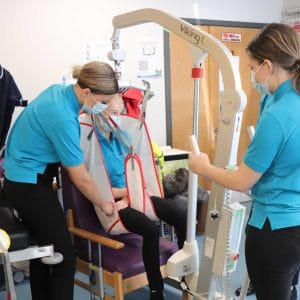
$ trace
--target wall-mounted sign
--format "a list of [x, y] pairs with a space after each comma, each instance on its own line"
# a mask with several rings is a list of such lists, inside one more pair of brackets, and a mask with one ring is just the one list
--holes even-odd
[[137, 47], [138, 51], [138, 69], [137, 76], [140, 78], [160, 78], [162, 75], [162, 56], [160, 44], [156, 41], [146, 37], [142, 38], [138, 38], [138, 43]]
[[222, 32], [221, 39], [224, 42], [242, 42], [242, 34], [240, 33], [226, 32]]

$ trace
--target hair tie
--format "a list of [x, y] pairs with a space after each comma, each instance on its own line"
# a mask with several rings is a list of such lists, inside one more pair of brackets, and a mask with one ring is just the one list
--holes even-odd
[[296, 59], [295, 64], [295, 71], [298, 73], [300, 73], [300, 58], [298, 59]]

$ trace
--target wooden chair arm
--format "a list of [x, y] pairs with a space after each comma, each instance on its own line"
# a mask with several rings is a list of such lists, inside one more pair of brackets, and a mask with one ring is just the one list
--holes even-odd
[[124, 243], [96, 234], [71, 226], [68, 227], [68, 228], [71, 233], [82, 238], [89, 240], [114, 249], [120, 249], [124, 247]]

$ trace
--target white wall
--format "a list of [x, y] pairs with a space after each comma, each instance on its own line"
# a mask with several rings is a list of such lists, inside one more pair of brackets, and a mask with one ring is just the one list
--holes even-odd
[[[291, 25], [291, 26], [295, 26], [296, 24], [300, 24], [300, 2], [299, 0], [284, 0], [283, 13], [282, 15], [283, 21]], [[298, 9], [299, 11], [299, 13], [294, 14], [290, 14], [286, 12], [289, 10], [292, 10], [294, 9]]]
[[284, 0], [283, 2], [284, 10], [294, 8], [300, 8], [300, 4], [299, 0]]
[[[160, 9], [179, 17], [251, 22], [265, 22], [280, 21], [283, 4], [283, 0], [223, 0], [200, 0], [196, 1], [186, 0], [133, 0], [129, 1], [115, 0], [106, 1], [94, 0], [28, 0], [24, 1], [16, 0], [0, 0], [0, 63], [12, 73], [25, 99], [33, 99], [42, 89], [55, 82], [60, 82], [62, 75], [69, 72], [74, 64], [84, 63], [85, 41], [90, 40], [106, 40], [110, 38], [113, 30], [112, 23], [112, 18], [116, 15], [137, 9], [149, 7]], [[121, 40], [126, 50], [127, 60], [125, 71], [126, 78], [135, 79], [137, 74], [136, 49], [137, 42], [140, 37], [147, 37], [156, 41], [163, 47], [162, 43], [163, 31], [157, 24], [147, 24], [129, 28], [121, 32]], [[149, 102], [147, 115], [151, 136], [160, 144], [165, 144], [166, 133], [165, 129], [164, 78], [149, 80], [156, 96]]]

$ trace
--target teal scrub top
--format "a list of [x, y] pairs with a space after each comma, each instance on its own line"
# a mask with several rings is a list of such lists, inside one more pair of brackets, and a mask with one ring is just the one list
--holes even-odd
[[48, 164], [53, 163], [61, 163], [65, 166], [76, 166], [83, 163], [83, 154], [80, 148], [80, 127], [78, 117], [80, 106], [77, 98], [75, 94], [73, 85], [66, 86], [57, 84], [51, 86], [45, 90], [24, 109], [15, 122], [9, 135], [5, 153], [5, 160], [4, 165], [5, 173], [5, 177], [11, 181], [29, 183], [37, 183], [37, 174], [43, 174]]
[[254, 185], [251, 191], [253, 199], [253, 211], [248, 224], [261, 229], [268, 217], [272, 230], [300, 225], [300, 96], [296, 92], [291, 81], [287, 80], [278, 87], [273, 96], [265, 99], [266, 103], [263, 103], [263, 110], [259, 119], [253, 139], [250, 144], [244, 159], [244, 163], [255, 171], [263, 174], [259, 181]]
[[103, 156], [105, 163], [106, 169], [108, 173], [112, 187], [121, 188], [126, 188], [125, 167], [124, 163], [127, 153], [124, 148], [119, 142], [113, 133], [110, 133], [110, 141], [97, 129], [97, 133], [98, 139], [100, 143]]

